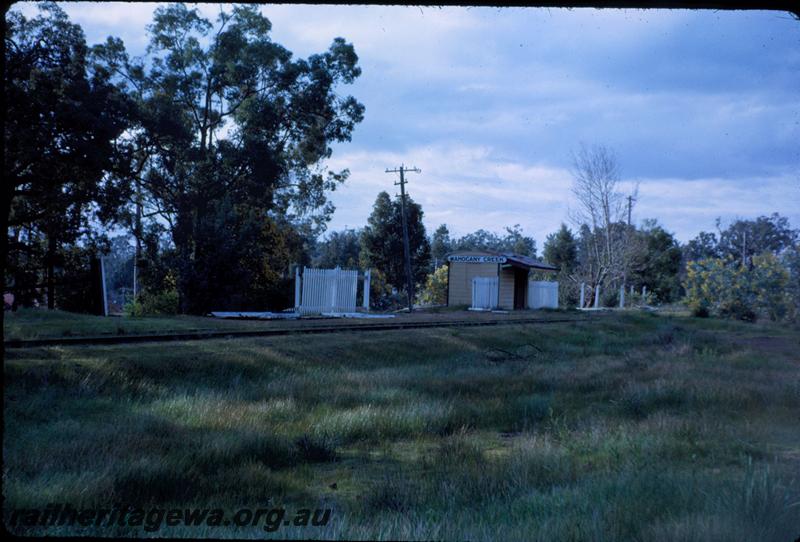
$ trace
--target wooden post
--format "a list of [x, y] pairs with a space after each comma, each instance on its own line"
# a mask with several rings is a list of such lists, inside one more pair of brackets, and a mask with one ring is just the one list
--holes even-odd
[[55, 308], [55, 279], [54, 275], [55, 271], [55, 266], [56, 240], [53, 233], [49, 232], [47, 235], [46, 270], [46, 281], [47, 303], [47, 308], [51, 310]]
[[300, 276], [299, 265], [295, 267], [295, 290], [294, 307], [296, 311], [299, 310], [301, 301], [301, 280]]
[[101, 255], [100, 260], [101, 275], [103, 298], [103, 315], [108, 317], [108, 306], [107, 295], [106, 280], [104, 260], [105, 258]]
[[595, 288], [594, 308], [599, 308], [600, 287], [600, 284], [598, 283]]
[[581, 282], [580, 295], [580, 301], [579, 308], [583, 309], [585, 305], [585, 282]]
[[620, 291], [619, 308], [624, 308], [625, 306], [625, 289], [624, 285], [620, 287]]
[[365, 271], [364, 280], [363, 305], [363, 307], [367, 312], [369, 311], [370, 283], [371, 275], [371, 271], [372, 270], [368, 269]]

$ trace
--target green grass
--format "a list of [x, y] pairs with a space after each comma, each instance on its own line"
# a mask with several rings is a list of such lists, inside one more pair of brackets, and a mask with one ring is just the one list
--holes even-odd
[[263, 328], [266, 322], [253, 320], [227, 320], [208, 317], [186, 316], [140, 317], [106, 317], [73, 313], [57, 310], [31, 309], [21, 309], [15, 312], [5, 312], [4, 327], [5, 340], [10, 340], [88, 336], [147, 334], [217, 330], [238, 330]]
[[[332, 508], [332, 521], [325, 527], [284, 527], [271, 534], [259, 528], [166, 527], [156, 536], [199, 537], [497, 540], [794, 540], [800, 533], [800, 335], [796, 327], [622, 313], [587, 322], [283, 337], [122, 346], [60, 347], [8, 351], [5, 368], [4, 511], [65, 501], [76, 507], [106, 507], [115, 502], [162, 506], [263, 507], [268, 502], [289, 508]], [[154, 536], [138, 527], [75, 528], [18, 529], [22, 533]]]
[[24, 340], [46, 338], [90, 337], [116, 335], [168, 334], [172, 333], [218, 331], [230, 332], [250, 330], [276, 329], [309, 325], [363, 325], [411, 321], [430, 321], [446, 319], [472, 320], [530, 318], [546, 320], [568, 317], [578, 317], [577, 311], [514, 311], [500, 315], [486, 313], [468, 312], [462, 307], [442, 307], [433, 309], [415, 310], [413, 314], [401, 313], [394, 315], [396, 319], [387, 320], [322, 318], [313, 316], [305, 317], [301, 320], [291, 319], [261, 320], [227, 319], [184, 315], [155, 317], [106, 317], [55, 310], [37, 309], [24, 309], [5, 313], [4, 326], [5, 340]]

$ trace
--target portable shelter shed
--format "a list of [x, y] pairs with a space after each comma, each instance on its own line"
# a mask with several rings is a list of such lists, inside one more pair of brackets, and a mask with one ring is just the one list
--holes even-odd
[[556, 272], [559, 268], [529, 257], [511, 253], [503, 253], [487, 251], [457, 251], [448, 255], [448, 294], [447, 303], [452, 306], [473, 304], [473, 287], [475, 278], [492, 278], [497, 280], [489, 281], [476, 281], [484, 287], [489, 284], [497, 288], [497, 295], [492, 297], [496, 302], [498, 308], [513, 310], [526, 309], [528, 304], [529, 275], [531, 271]]

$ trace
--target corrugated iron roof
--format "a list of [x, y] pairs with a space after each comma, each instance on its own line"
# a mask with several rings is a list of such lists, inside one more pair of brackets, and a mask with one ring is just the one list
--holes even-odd
[[527, 256], [519, 255], [512, 253], [500, 253], [500, 255], [505, 256], [509, 263], [516, 264], [526, 267], [547, 270], [557, 271], [558, 267], [546, 263]]

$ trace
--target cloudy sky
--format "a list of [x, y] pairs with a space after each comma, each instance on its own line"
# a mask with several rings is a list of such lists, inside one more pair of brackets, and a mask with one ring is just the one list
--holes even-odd
[[[800, 228], [800, 23], [787, 13], [758, 11], [618, 10], [578, 9], [266, 5], [261, 10], [273, 22], [273, 39], [302, 57], [325, 50], [338, 35], [354, 44], [363, 73], [357, 83], [339, 90], [355, 95], [366, 107], [365, 121], [356, 128], [352, 142], [336, 146], [328, 167], [352, 171], [349, 181], [332, 195], [337, 208], [330, 229], [363, 226], [379, 190], [395, 191], [395, 177], [383, 171], [404, 164], [421, 168], [423, 173], [410, 175], [409, 194], [422, 204], [429, 232], [444, 222], [456, 236], [481, 228], [497, 231], [518, 223], [541, 244], [567, 218], [572, 207], [570, 156], [580, 143], [603, 144], [616, 150], [626, 190], [639, 182], [639, 196], [633, 221], [655, 218], [684, 242], [701, 230], [713, 230], [716, 216], [726, 221], [779, 212]], [[84, 30], [90, 45], [113, 35], [121, 37], [132, 55], [143, 54], [147, 41], [145, 29], [157, 4], [66, 3], [61, 6]], [[199, 10], [213, 20], [220, 6], [200, 3]], [[34, 14], [33, 4], [20, 3], [18, 9]]]

